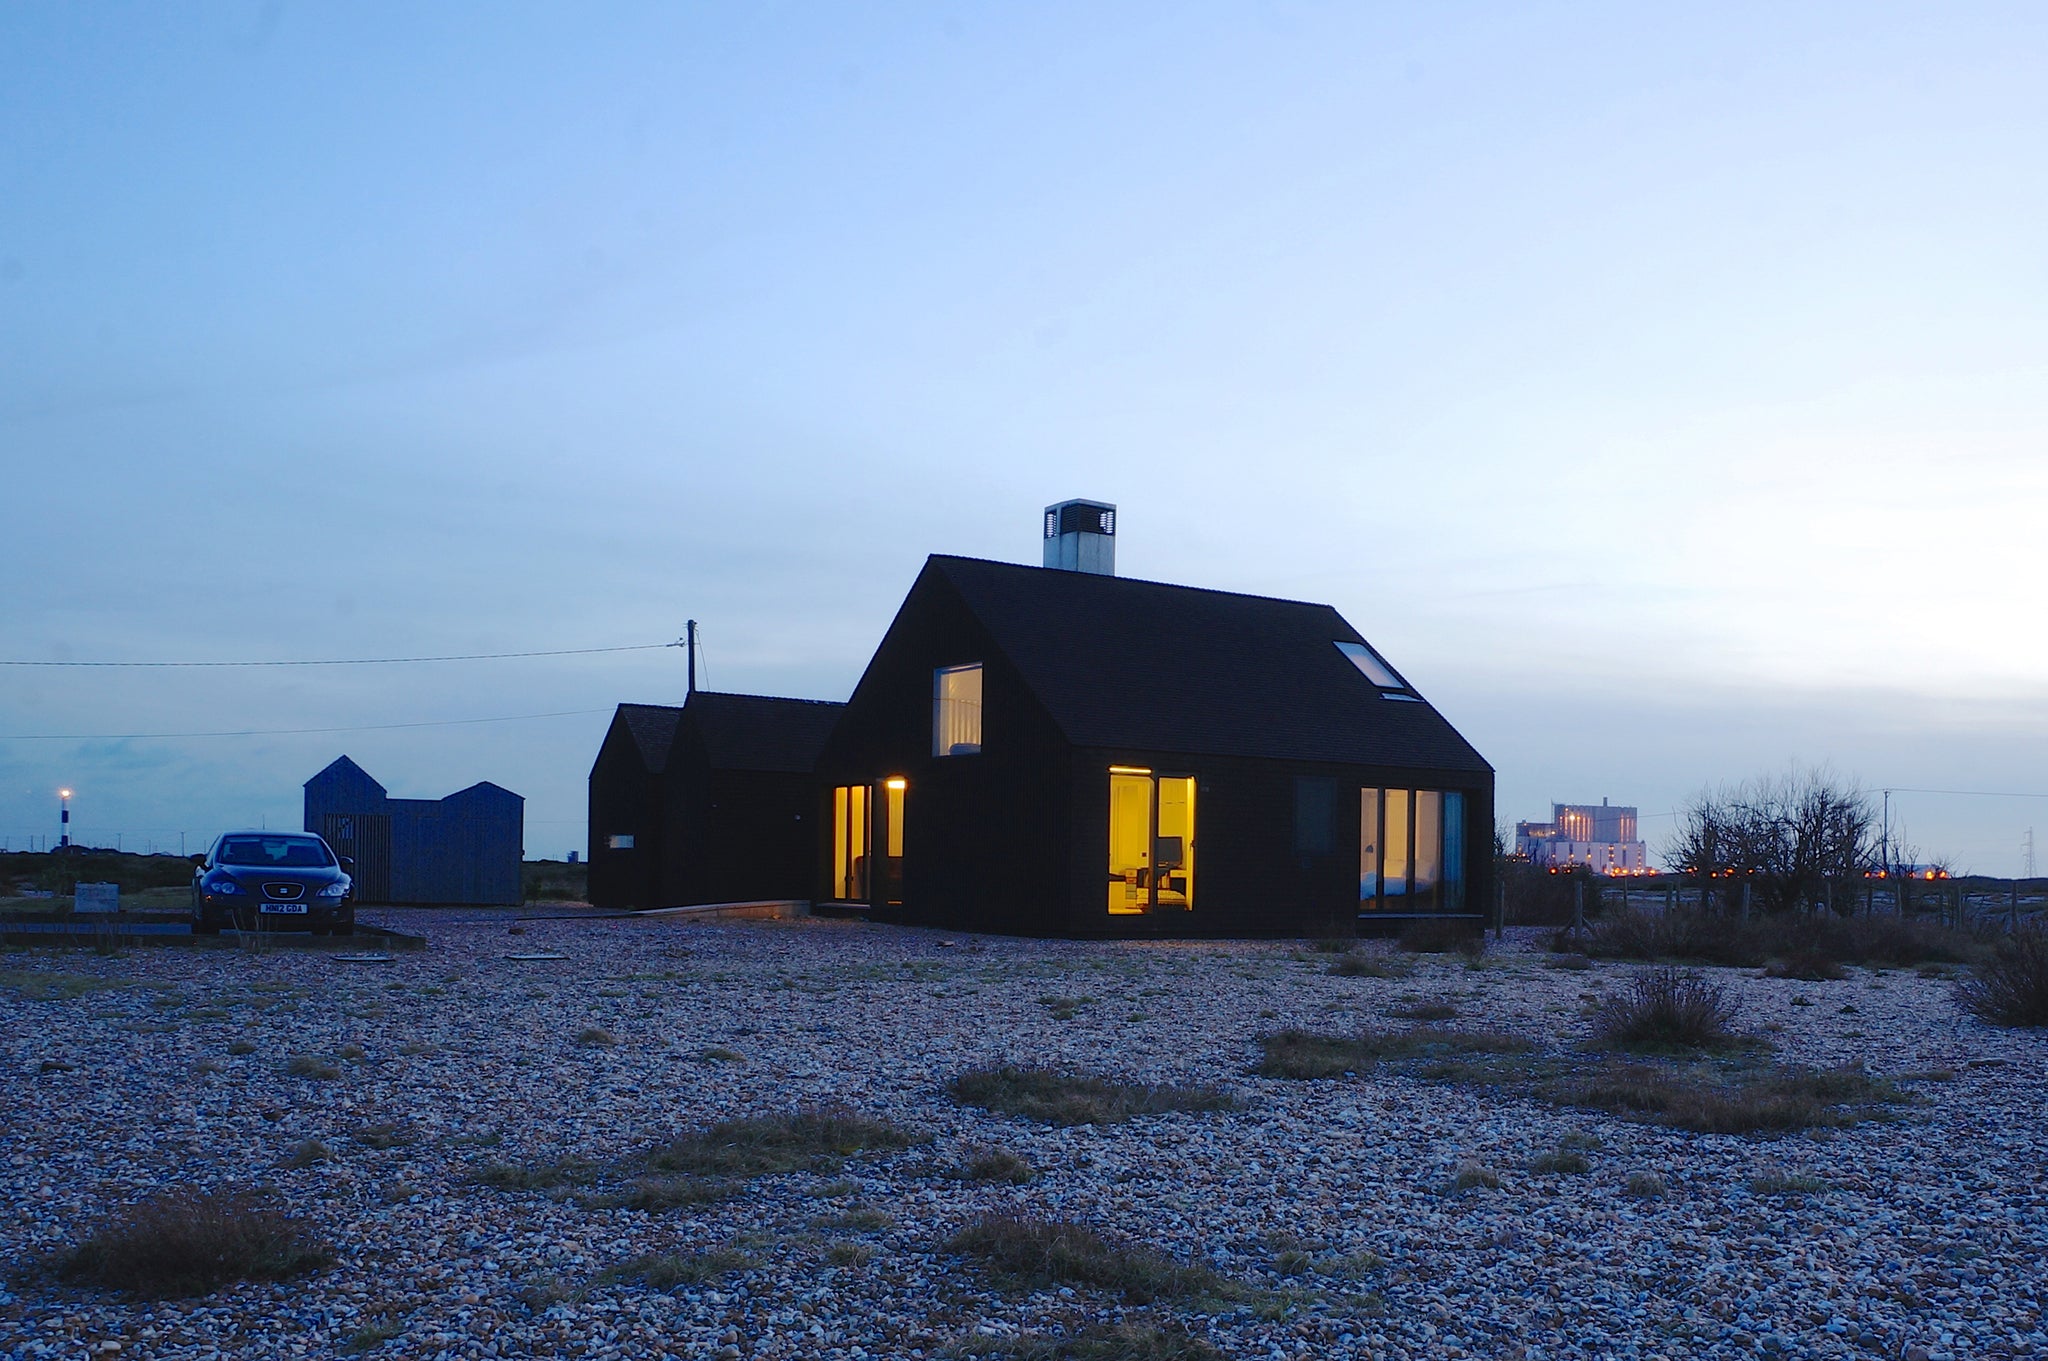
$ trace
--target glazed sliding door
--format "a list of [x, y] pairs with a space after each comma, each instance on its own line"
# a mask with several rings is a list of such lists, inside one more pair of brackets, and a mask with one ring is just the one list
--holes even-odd
[[1108, 911], [1114, 915], [1136, 915], [1162, 911], [1190, 911], [1194, 904], [1196, 779], [1191, 776], [1161, 776], [1140, 767], [1112, 767], [1109, 774], [1109, 808]]

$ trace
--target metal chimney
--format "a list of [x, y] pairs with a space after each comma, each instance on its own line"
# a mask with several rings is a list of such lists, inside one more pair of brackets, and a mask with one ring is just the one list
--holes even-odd
[[1043, 523], [1043, 567], [1114, 576], [1116, 506], [1106, 503], [1076, 499], [1046, 507]]

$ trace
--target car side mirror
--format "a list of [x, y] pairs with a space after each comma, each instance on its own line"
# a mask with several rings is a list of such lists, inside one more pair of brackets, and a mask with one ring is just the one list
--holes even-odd
[[339, 864], [344, 870], [353, 871], [355, 864], [354, 859], [349, 856], [343, 855], [338, 857]]
[[202, 867], [206, 864], [206, 856], [202, 854], [197, 854], [190, 857], [191, 861], [195, 866]]

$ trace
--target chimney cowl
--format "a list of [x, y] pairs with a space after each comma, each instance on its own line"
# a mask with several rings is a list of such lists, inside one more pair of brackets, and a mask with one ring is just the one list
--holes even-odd
[[1043, 519], [1043, 567], [1115, 576], [1116, 507], [1112, 504], [1082, 499], [1073, 499], [1046, 507]]

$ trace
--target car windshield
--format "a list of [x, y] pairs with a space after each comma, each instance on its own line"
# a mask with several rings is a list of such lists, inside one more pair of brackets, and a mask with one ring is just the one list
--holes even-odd
[[224, 865], [293, 868], [330, 867], [334, 862], [323, 842], [308, 838], [246, 836], [224, 838], [215, 862]]

